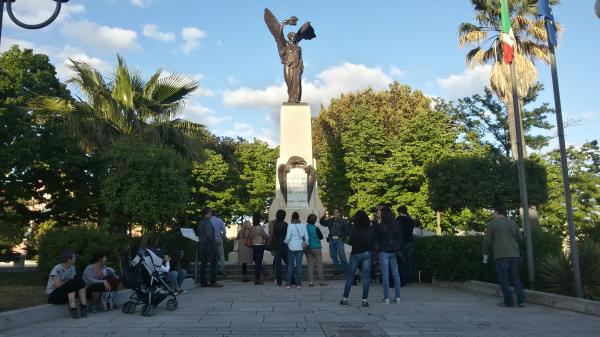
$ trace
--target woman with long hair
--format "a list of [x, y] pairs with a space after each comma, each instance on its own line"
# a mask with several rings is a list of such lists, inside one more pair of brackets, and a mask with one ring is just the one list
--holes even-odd
[[247, 220], [242, 223], [242, 229], [238, 233], [237, 239], [238, 243], [238, 263], [241, 263], [242, 267], [242, 282], [248, 282], [247, 273], [247, 268], [248, 264], [252, 263], [252, 249], [246, 246], [245, 243], [246, 240], [250, 234], [250, 230], [253, 224]]
[[382, 276], [383, 290], [384, 298], [383, 303], [390, 304], [389, 295], [389, 275], [390, 269], [394, 280], [394, 285], [395, 295], [394, 302], [400, 303], [400, 288], [401, 284], [398, 266], [398, 255], [401, 251], [403, 242], [402, 230], [399, 223], [396, 220], [393, 212], [389, 206], [385, 206], [380, 209], [380, 222], [375, 228], [376, 241], [379, 248], [379, 259]]
[[301, 289], [302, 265], [302, 261], [303, 249], [308, 246], [308, 235], [306, 225], [301, 224], [298, 212], [292, 213], [291, 222], [288, 227], [286, 237], [284, 241], [288, 246], [288, 257], [287, 280], [286, 288], [290, 288], [292, 281], [292, 275], [295, 268], [296, 278], [297, 288]]
[[371, 275], [371, 268], [372, 252], [375, 240], [374, 234], [371, 228], [371, 222], [366, 212], [360, 209], [352, 219], [353, 227], [350, 236], [349, 242], [352, 248], [349, 263], [344, 291], [340, 304], [344, 305], [348, 305], [348, 298], [356, 271], [360, 267], [362, 274], [363, 293], [362, 294], [362, 306], [368, 306], [368, 298]]
[[287, 233], [288, 224], [285, 220], [286, 212], [281, 209], [276, 212], [276, 218], [270, 227], [271, 245], [272, 252], [274, 256], [273, 262], [274, 268], [275, 281], [278, 286], [281, 286], [283, 281], [282, 264], [284, 261], [287, 265], [288, 251], [287, 245], [284, 243]]

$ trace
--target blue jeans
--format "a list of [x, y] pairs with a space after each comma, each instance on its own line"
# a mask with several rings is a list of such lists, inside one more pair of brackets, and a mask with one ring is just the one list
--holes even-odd
[[347, 261], [344, 246], [344, 242], [340, 239], [330, 239], [329, 244], [329, 253], [335, 268], [338, 271], [347, 270]]
[[180, 289], [181, 286], [187, 274], [186, 270], [185, 269], [181, 269], [177, 271], [173, 270], [168, 272], [167, 277], [169, 287], [174, 290], [176, 289]]
[[349, 266], [346, 280], [345, 284], [343, 297], [348, 298], [354, 277], [357, 269], [360, 267], [362, 274], [363, 291], [362, 298], [365, 301], [368, 297], [371, 275], [370, 276], [371, 268], [371, 252], [364, 252], [359, 254], [353, 255], [350, 256]]
[[252, 253], [253, 259], [255, 266], [255, 281], [259, 281], [262, 269], [262, 264], [264, 256], [264, 245], [253, 245], [252, 248]]
[[287, 282], [289, 286], [292, 282], [292, 276], [294, 268], [296, 273], [295, 278], [297, 286], [301, 286], [302, 270], [302, 262], [303, 252], [302, 250], [296, 251], [292, 250], [288, 250], [288, 254], [287, 277]]
[[519, 277], [519, 271], [520, 257], [508, 257], [504, 258], [495, 259], [495, 268], [497, 273], [498, 281], [504, 297], [504, 302], [508, 307], [513, 305], [512, 291], [510, 287], [511, 283], [514, 287], [516, 292], [518, 305], [525, 302], [525, 298], [522, 284]]
[[392, 275], [394, 279], [395, 298], [400, 298], [400, 287], [401, 283], [398, 268], [397, 253], [393, 252], [386, 252], [380, 251], [379, 256], [380, 266], [382, 274], [382, 278], [384, 299], [389, 299], [389, 272], [391, 267]]

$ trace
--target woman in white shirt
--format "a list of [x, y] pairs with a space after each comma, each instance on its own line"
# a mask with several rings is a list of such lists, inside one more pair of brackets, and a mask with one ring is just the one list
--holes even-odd
[[293, 271], [295, 268], [297, 288], [301, 289], [302, 265], [303, 249], [308, 246], [308, 235], [306, 225], [300, 223], [299, 213], [293, 212], [291, 219], [291, 224], [288, 225], [286, 237], [284, 241], [288, 246], [288, 261], [287, 280], [286, 289], [287, 287], [289, 290], [292, 280]]

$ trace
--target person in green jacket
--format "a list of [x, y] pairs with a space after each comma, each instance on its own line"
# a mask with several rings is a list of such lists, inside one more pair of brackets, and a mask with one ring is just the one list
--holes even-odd
[[314, 281], [314, 266], [316, 263], [320, 286], [326, 286], [323, 274], [322, 249], [321, 240], [323, 239], [323, 235], [320, 230], [316, 225], [317, 217], [315, 214], [310, 214], [307, 218], [307, 223], [306, 227], [309, 240], [308, 246], [305, 250], [305, 254], [307, 259], [309, 286], [314, 286], [313, 279]]
[[511, 284], [514, 286], [517, 297], [517, 306], [524, 307], [525, 298], [522, 284], [519, 277], [519, 271], [520, 257], [519, 244], [523, 238], [518, 226], [515, 222], [507, 218], [505, 206], [496, 206], [494, 212], [494, 219], [487, 224], [484, 238], [482, 246], [483, 258], [483, 263], [487, 265], [489, 253], [492, 253], [494, 258], [494, 266], [496, 270], [498, 281], [504, 297], [504, 302], [499, 304], [511, 308], [514, 304], [512, 296]]

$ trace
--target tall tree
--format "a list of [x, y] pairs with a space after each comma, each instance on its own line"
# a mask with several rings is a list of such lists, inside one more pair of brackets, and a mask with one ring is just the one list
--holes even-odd
[[[450, 110], [457, 121], [462, 122], [468, 131], [476, 133], [478, 137], [494, 148], [499, 153], [509, 158], [511, 157], [511, 142], [509, 134], [509, 122], [505, 108], [502, 103], [495, 98], [490, 89], [486, 87], [483, 94], [476, 94], [470, 97], [459, 99], [455, 109]], [[534, 149], [539, 150], [547, 145], [551, 137], [531, 134], [534, 129], [541, 129], [548, 130], [552, 128], [551, 124], [547, 122], [547, 114], [554, 112], [547, 103], [532, 108], [528, 107], [536, 101], [540, 91], [543, 90], [543, 85], [538, 82], [530, 88], [528, 93], [523, 99], [523, 125], [525, 140], [529, 146]]]
[[203, 139], [207, 139], [207, 133], [203, 125], [175, 118], [184, 106], [189, 95], [198, 88], [198, 82], [180, 75], [165, 74], [160, 70], [156, 71], [148, 80], [143, 79], [138, 71], [129, 68], [122, 57], [118, 55], [113, 78], [107, 81], [98, 70], [88, 63], [71, 60], [69, 67], [75, 73], [68, 82], [74, 85], [84, 96], [86, 100], [73, 101], [57, 98], [43, 97], [33, 102], [32, 107], [49, 113], [65, 115], [86, 149], [101, 148], [120, 141], [124, 137], [130, 137], [158, 144], [165, 144], [190, 159], [196, 158], [199, 149], [191, 137]]
[[239, 160], [240, 184], [237, 192], [239, 204], [238, 214], [252, 214], [254, 213], [265, 214], [273, 201], [276, 182], [275, 180], [276, 164], [277, 158], [279, 153], [278, 148], [274, 149], [269, 147], [267, 143], [256, 139], [252, 142], [244, 141], [240, 141], [236, 149], [236, 154]]
[[[574, 221], [581, 233], [593, 233], [600, 234], [600, 147], [597, 139], [576, 147], [571, 145], [567, 150], [567, 155], [569, 162], [569, 171], [571, 193], [573, 197]], [[564, 203], [562, 173], [560, 165], [560, 154], [558, 150], [554, 150], [544, 156], [547, 162], [548, 180], [550, 195], [550, 200], [540, 207], [540, 223], [562, 236], [567, 233], [566, 222], [566, 214]]]
[[[459, 28], [459, 43], [462, 48], [470, 44], [475, 47], [467, 52], [466, 61], [470, 66], [492, 63], [490, 78], [491, 88], [504, 103], [507, 107], [509, 118], [509, 125], [512, 152], [514, 158], [516, 154], [516, 131], [514, 127], [514, 109], [512, 101], [512, 89], [510, 73], [510, 65], [502, 63], [502, 44], [500, 39], [501, 27], [500, 1], [482, 0], [471, 0], [475, 13], [475, 23], [460, 23]], [[514, 49], [515, 55], [514, 61], [518, 80], [518, 94], [520, 101], [527, 96], [530, 88], [534, 85], [537, 74], [534, 61], [539, 60], [549, 63], [549, 51], [547, 46], [544, 20], [537, 17], [537, 0], [508, 0], [512, 26], [516, 41]], [[550, 4], [555, 5], [560, 0], [550, 0]], [[525, 142], [523, 142], [523, 150], [525, 150]]]
[[59, 82], [54, 68], [46, 55], [36, 54], [30, 49], [21, 50], [16, 45], [0, 56], [0, 160], [0, 242], [11, 244], [20, 242], [27, 227], [33, 225], [34, 231], [41, 222], [51, 219], [63, 225], [93, 219], [96, 215], [97, 196], [94, 192], [98, 179], [94, 174], [95, 166], [94, 158], [86, 155], [80, 150], [75, 139], [68, 135], [60, 118], [46, 119], [25, 106], [38, 95], [45, 95], [69, 99], [70, 94], [65, 85]]
[[132, 141], [126, 140], [115, 144], [111, 151], [104, 153], [103, 160], [105, 168], [101, 185], [101, 195], [108, 214], [107, 223], [110, 227], [123, 231], [129, 226], [136, 224], [142, 225], [145, 230], [163, 230], [175, 224], [177, 218], [184, 213], [188, 199], [190, 187], [189, 181], [190, 177], [188, 163], [172, 149], [162, 145], [149, 144], [139, 141]]

